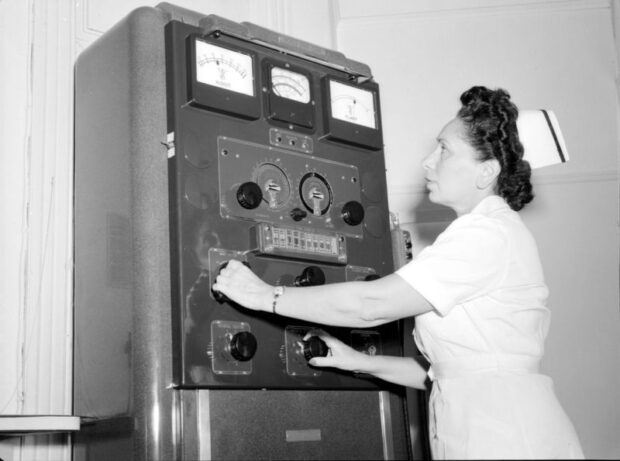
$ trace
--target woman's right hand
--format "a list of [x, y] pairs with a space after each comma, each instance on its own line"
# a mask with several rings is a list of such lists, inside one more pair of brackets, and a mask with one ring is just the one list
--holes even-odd
[[220, 271], [212, 288], [215, 291], [219, 291], [236, 303], [247, 308], [254, 310], [269, 310], [273, 297], [273, 287], [263, 281], [256, 275], [244, 264], [236, 260], [229, 260], [225, 268]]
[[313, 366], [320, 367], [331, 367], [349, 371], [363, 372], [365, 368], [364, 364], [371, 358], [369, 356], [354, 349], [321, 329], [313, 329], [307, 332], [303, 339], [306, 341], [313, 336], [316, 336], [325, 342], [329, 350], [327, 356], [323, 357], [313, 357], [308, 363]]

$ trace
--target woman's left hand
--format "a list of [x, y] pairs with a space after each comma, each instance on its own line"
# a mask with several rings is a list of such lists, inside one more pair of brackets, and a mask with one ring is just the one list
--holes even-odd
[[310, 365], [320, 367], [332, 367], [349, 371], [363, 371], [365, 363], [370, 357], [358, 351], [347, 345], [338, 339], [330, 335], [322, 329], [312, 329], [307, 333], [303, 339], [308, 340], [311, 336], [316, 336], [323, 340], [329, 349], [329, 351], [326, 357], [314, 357], [309, 362]]
[[251, 271], [251, 269], [242, 263], [236, 260], [230, 260], [217, 277], [212, 289], [220, 292], [236, 303], [253, 310], [269, 310], [273, 297], [273, 287], [263, 281]]

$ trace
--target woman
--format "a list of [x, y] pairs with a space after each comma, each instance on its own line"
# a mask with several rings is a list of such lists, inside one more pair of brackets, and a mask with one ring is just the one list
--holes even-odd
[[410, 316], [416, 316], [414, 335], [418, 347], [431, 364], [429, 371], [410, 357], [366, 356], [321, 331], [317, 333], [331, 350], [327, 357], [312, 359], [311, 364], [318, 367], [333, 367], [367, 373], [391, 382], [423, 390], [427, 377], [433, 382], [430, 400], [429, 429], [432, 456], [437, 458], [584, 458], [572, 425], [555, 397], [551, 380], [538, 372], [549, 324], [549, 312], [545, 305], [548, 294], [535, 242], [516, 212], [533, 199], [529, 164], [523, 160], [523, 148], [518, 136], [516, 122], [518, 111], [505, 90], [473, 87], [461, 95], [462, 108], [438, 135], [438, 147], [423, 161], [430, 201], [453, 208], [458, 217], [439, 237], [416, 258], [393, 274], [371, 282], [351, 282], [304, 288], [275, 288], [264, 283], [242, 264], [232, 261], [217, 279], [214, 288], [245, 307], [332, 326], [369, 327]]

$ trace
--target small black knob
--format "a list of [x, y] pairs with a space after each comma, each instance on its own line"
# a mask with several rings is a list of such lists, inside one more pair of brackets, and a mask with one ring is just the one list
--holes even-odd
[[325, 275], [322, 269], [316, 266], [308, 266], [303, 270], [301, 275], [295, 278], [294, 285], [299, 287], [310, 286], [314, 286], [321, 285], [325, 284]]
[[364, 217], [364, 208], [359, 202], [355, 201], [350, 201], [343, 206], [341, 215], [344, 221], [348, 224], [352, 226], [359, 225], [363, 221]]
[[260, 204], [263, 198], [262, 190], [259, 185], [254, 182], [244, 182], [238, 189], [236, 195], [239, 204], [244, 208], [249, 209], [253, 209], [257, 208]]
[[229, 350], [231, 355], [235, 360], [242, 361], [248, 361], [252, 359], [256, 352], [257, 348], [257, 341], [254, 335], [246, 330], [235, 334], [230, 341]]
[[299, 208], [295, 208], [291, 210], [290, 215], [294, 221], [298, 222], [307, 217], [307, 212], [304, 210]]
[[323, 357], [327, 356], [329, 349], [325, 342], [317, 336], [311, 336], [307, 341], [303, 341], [303, 352], [304, 356], [308, 361], [315, 357]]
[[364, 281], [371, 281], [376, 280], [380, 278], [381, 278], [381, 276], [377, 274], [368, 274], [364, 279]]

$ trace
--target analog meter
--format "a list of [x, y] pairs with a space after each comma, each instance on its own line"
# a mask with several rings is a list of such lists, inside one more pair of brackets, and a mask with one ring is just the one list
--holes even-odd
[[197, 82], [213, 86], [234, 92], [244, 94], [250, 96], [254, 96], [254, 78], [252, 57], [250, 55], [219, 46], [200, 40], [196, 40], [195, 51], [196, 67], [196, 78]]
[[271, 81], [273, 93], [277, 96], [306, 104], [310, 102], [310, 83], [308, 77], [302, 74], [279, 67], [271, 67]]
[[329, 82], [330, 88], [332, 118], [369, 128], [376, 129], [375, 101], [373, 92], [368, 90], [341, 83], [332, 79]]

